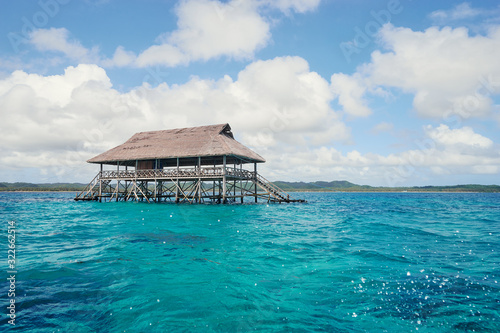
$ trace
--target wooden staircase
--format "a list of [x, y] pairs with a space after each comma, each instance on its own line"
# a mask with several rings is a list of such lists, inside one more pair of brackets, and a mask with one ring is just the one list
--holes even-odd
[[296, 199], [290, 198], [289, 194], [287, 193], [276, 185], [269, 181], [259, 174], [257, 173], [254, 180], [257, 185], [266, 192], [269, 197], [268, 201], [277, 202], [281, 203], [282, 202], [290, 203], [291, 202], [307, 202], [302, 199]]
[[89, 183], [85, 188], [85, 189], [78, 194], [77, 195], [74, 200], [78, 201], [82, 200], [83, 201], [98, 200], [99, 190], [100, 173], [98, 173]]
[[[86, 186], [84, 190], [77, 194], [74, 200], [77, 201], [94, 201], [99, 200], [102, 196], [103, 191], [106, 193], [113, 192], [113, 188], [110, 184], [111, 180], [101, 180], [101, 172], [99, 172], [90, 183]], [[108, 194], [103, 196], [109, 196]]]

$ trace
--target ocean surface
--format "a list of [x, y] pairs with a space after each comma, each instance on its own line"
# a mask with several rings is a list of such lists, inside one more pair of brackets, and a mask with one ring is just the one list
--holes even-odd
[[[264, 204], [222, 205], [73, 202], [74, 193], [0, 193], [0, 209], [3, 229], [0, 247], [4, 256], [0, 288], [2, 313], [0, 331], [11, 331], [8, 303], [15, 298], [15, 332], [500, 332], [500, 194], [448, 193], [295, 193], [294, 197], [308, 200], [306, 204]], [[15, 225], [15, 297], [9, 297], [8, 236], [8, 224]]]

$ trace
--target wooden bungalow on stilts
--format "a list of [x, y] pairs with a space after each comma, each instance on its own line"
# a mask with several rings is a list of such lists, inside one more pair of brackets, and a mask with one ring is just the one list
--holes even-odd
[[[124, 143], [86, 161], [100, 165], [100, 171], [81, 193], [77, 194], [74, 200], [121, 201], [131, 200], [153, 202], [167, 201], [196, 203], [209, 202], [219, 203], [236, 202], [243, 203], [246, 196], [256, 202], [260, 199], [269, 202], [295, 202], [304, 200], [295, 200], [282, 190], [257, 173], [257, 164], [266, 162], [263, 158], [234, 139], [229, 123], [217, 125], [137, 133]], [[253, 163], [253, 170], [247, 170], [242, 167]], [[102, 165], [113, 166], [111, 170], [104, 170]]]

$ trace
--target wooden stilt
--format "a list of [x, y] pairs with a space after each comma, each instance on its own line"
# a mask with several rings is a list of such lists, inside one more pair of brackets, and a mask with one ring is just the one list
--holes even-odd
[[[244, 201], [243, 190], [243, 180], [240, 180], [240, 187], [241, 203], [245, 202]], [[240, 173], [242, 173], [242, 163], [240, 163]]]
[[155, 166], [154, 171], [155, 171], [154, 175], [155, 173], [154, 186], [154, 201], [157, 202], [157, 184], [156, 171], [158, 168], [158, 159], [155, 159]]
[[[117, 181], [116, 190], [116, 201], [120, 200], [119, 199], [119, 193], [120, 181], [118, 177]], [[120, 164], [118, 160], [117, 165], [117, 172], [119, 175], [120, 168]]]
[[226, 159], [226, 155], [224, 155], [223, 158], [223, 168], [222, 173], [223, 171], [222, 188], [223, 191], [222, 196], [222, 203], [227, 203], [226, 194]]
[[102, 202], [102, 175], [103, 169], [103, 165], [101, 162], [100, 166], [100, 170], [99, 185], [99, 202]]
[[198, 160], [198, 168], [197, 172], [199, 176], [198, 181], [198, 195], [197, 202], [200, 203], [201, 203], [201, 190], [202, 185], [201, 172], [201, 158], [199, 155]]
[[[124, 201], [126, 201], [126, 193], [128, 190], [129, 185], [129, 181], [127, 180], [125, 180], [124, 198]], [[125, 165], [125, 171], [128, 171], [128, 165]]]
[[175, 202], [178, 203], [179, 201], [179, 188], [180, 190], [179, 183], [179, 158], [176, 159], [177, 165], [177, 170], [176, 187], [176, 191]]
[[[236, 184], [237, 182], [236, 177], [233, 182], [233, 194], [234, 202], [236, 202]], [[234, 164], [234, 169], [236, 172], [236, 161]]]
[[256, 204], [258, 200], [257, 195], [257, 163], [254, 163], [254, 178], [255, 176], [254, 187], [255, 202]]

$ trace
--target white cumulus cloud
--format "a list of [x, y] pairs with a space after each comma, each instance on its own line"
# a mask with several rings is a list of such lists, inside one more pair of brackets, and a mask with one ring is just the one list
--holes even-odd
[[470, 146], [478, 148], [489, 148], [493, 146], [493, 142], [492, 140], [474, 132], [472, 128], [468, 127], [465, 127], [457, 129], [451, 129], [446, 125], [441, 124], [440, 126], [434, 128], [430, 125], [426, 126], [425, 129], [426, 135], [433, 140], [439, 145], [447, 146], [460, 145]]
[[355, 74], [352, 76], [340, 73], [338, 73], [331, 76], [331, 89], [338, 98], [338, 102], [343, 108], [344, 112], [352, 116], [356, 116], [360, 117], [369, 116], [372, 112], [364, 98], [367, 88], [361, 76]]
[[441, 119], [455, 115], [463, 119], [474, 117], [491, 116], [494, 108], [492, 97], [500, 93], [500, 63], [496, 60], [500, 52], [500, 26], [491, 29], [487, 35], [470, 36], [465, 28], [454, 29], [447, 27], [441, 29], [432, 27], [422, 32], [386, 24], [379, 32], [380, 43], [386, 48], [387, 52], [377, 51], [372, 53], [371, 62], [361, 65], [354, 74], [346, 77], [337, 75], [332, 77], [332, 83], [335, 87], [334, 79], [346, 82], [345, 86], [336, 88], [339, 95], [339, 102], [347, 113], [363, 115], [368, 114], [368, 106], [362, 101], [371, 91], [396, 89], [414, 95], [413, 104], [415, 110], [420, 116]]
[[138, 56], [137, 65], [141, 67], [155, 65], [175, 66], [198, 60], [207, 60], [223, 56], [238, 59], [248, 59], [252, 57], [255, 51], [265, 46], [270, 39], [270, 27], [266, 19], [259, 14], [257, 2], [245, 0], [233, 0], [226, 3], [212, 0], [188, 0], [180, 3], [176, 10], [178, 18], [177, 30], [162, 35], [160, 39], [161, 44], [152, 46]]
[[39, 51], [53, 51], [60, 52], [69, 58], [81, 62], [94, 62], [98, 61], [98, 49], [94, 49], [90, 50], [81, 45], [79, 41], [70, 39], [70, 32], [65, 28], [50, 28], [48, 29], [37, 29], [32, 32], [30, 36], [30, 43], [36, 47]]
[[266, 1], [268, 5], [275, 7], [286, 13], [291, 10], [300, 13], [304, 13], [313, 10], [317, 8], [321, 0], [270, 0]]
[[432, 12], [429, 16], [431, 19], [438, 23], [472, 18], [482, 14], [483, 10], [472, 8], [469, 3], [465, 2], [455, 6], [452, 10], [439, 10]]

